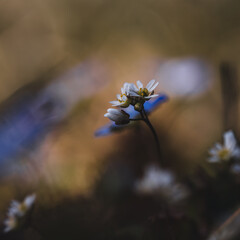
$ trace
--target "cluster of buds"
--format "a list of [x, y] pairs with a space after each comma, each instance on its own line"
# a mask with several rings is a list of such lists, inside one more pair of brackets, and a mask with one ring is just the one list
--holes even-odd
[[121, 94], [117, 94], [117, 100], [109, 102], [113, 105], [112, 106], [121, 108], [121, 109], [111, 109], [113, 108], [108, 109], [106, 114], [104, 116], [115, 122], [116, 125], [120, 125], [127, 124], [130, 122], [130, 118], [129, 114], [125, 112], [122, 108], [127, 108], [131, 105], [134, 106], [135, 111], [141, 112], [143, 109], [145, 101], [147, 101], [154, 97], [158, 96], [159, 95], [153, 93], [158, 84], [158, 82], [155, 83], [155, 80], [151, 80], [144, 89], [142, 82], [138, 81], [137, 82], [137, 87], [135, 84], [131, 83], [124, 83], [123, 87], [121, 89]]
[[22, 201], [24, 202], [19, 202], [15, 200], [13, 200], [11, 204], [7, 215], [7, 219], [4, 221], [5, 227], [4, 232], [8, 232], [17, 228], [21, 219], [22, 218], [23, 218], [30, 209], [35, 201], [37, 195], [33, 194], [28, 196]]

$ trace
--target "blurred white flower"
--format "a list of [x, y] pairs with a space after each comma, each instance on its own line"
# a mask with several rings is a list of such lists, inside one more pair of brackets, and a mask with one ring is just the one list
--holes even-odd
[[158, 94], [154, 94], [154, 90], [157, 86], [160, 83], [156, 82], [155, 84], [155, 80], [151, 80], [144, 89], [142, 82], [138, 80], [137, 82], [137, 86], [134, 84], [129, 84], [128, 88], [128, 93], [130, 97], [137, 97], [145, 100], [149, 100], [151, 98], [158, 96]]
[[169, 95], [173, 97], [197, 96], [207, 91], [211, 87], [213, 80], [212, 75], [213, 77], [213, 71], [209, 63], [199, 58], [187, 57], [189, 58], [183, 58], [175, 59], [164, 61], [160, 65], [155, 77], [157, 81], [161, 84], [161, 88], [168, 92]]
[[7, 218], [4, 222], [6, 227], [5, 226], [4, 232], [7, 232], [14, 229], [18, 226], [18, 222], [20, 219], [22, 217], [29, 211], [35, 201], [36, 197], [35, 193], [31, 195], [29, 195], [22, 201], [24, 202], [19, 202], [15, 200], [13, 200], [8, 211]]
[[126, 96], [128, 96], [129, 84], [130, 83], [124, 83], [123, 89], [122, 87], [121, 90], [121, 94], [117, 94], [117, 101], [113, 101], [109, 102], [114, 106], [127, 108], [130, 104], [130, 99]]
[[144, 176], [141, 180], [138, 180], [135, 184], [135, 189], [137, 193], [148, 195], [160, 195], [166, 198], [170, 201], [173, 202], [177, 202], [184, 199], [188, 194], [188, 193], [185, 187], [181, 184], [176, 182], [175, 177], [172, 173], [166, 170], [163, 170], [156, 166], [152, 165], [148, 167], [147, 167], [145, 171]]
[[7, 219], [4, 221], [5, 226], [4, 231], [6, 233], [10, 231], [15, 229], [17, 227], [18, 223], [16, 216], [8, 215]]
[[238, 158], [240, 157], [240, 149], [237, 145], [237, 142], [234, 135], [232, 131], [226, 131], [223, 136], [224, 140], [223, 145], [219, 143], [216, 143], [213, 148], [212, 147], [209, 151], [210, 157], [208, 160], [209, 162], [213, 162], [226, 161], [233, 157]]
[[120, 125], [129, 123], [130, 120], [129, 119], [130, 115], [124, 111], [119, 109], [115, 109], [109, 108], [111, 109], [108, 109], [106, 114], [104, 116], [109, 118], [110, 120], [114, 121], [116, 125]]
[[13, 200], [10, 207], [9, 212], [10, 215], [15, 215], [19, 217], [21, 217], [25, 215], [27, 211], [31, 208], [36, 198], [36, 196], [37, 195], [33, 194], [26, 197], [23, 202], [19, 202], [15, 200]]

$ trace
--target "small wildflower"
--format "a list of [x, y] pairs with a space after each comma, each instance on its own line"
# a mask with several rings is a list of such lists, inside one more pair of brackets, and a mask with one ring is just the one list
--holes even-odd
[[123, 110], [115, 109], [109, 108], [111, 109], [108, 109], [106, 114], [104, 116], [109, 118], [110, 120], [114, 121], [116, 125], [120, 125], [127, 124], [131, 121], [129, 119], [130, 115], [124, 111]]
[[26, 197], [25, 198], [23, 202], [19, 202], [15, 200], [13, 200], [11, 204], [7, 215], [7, 219], [4, 222], [6, 226], [4, 232], [8, 232], [16, 228], [17, 227], [20, 220], [29, 210], [32, 206], [35, 201], [37, 195], [33, 194]]
[[24, 216], [26, 212], [30, 209], [33, 204], [35, 200], [36, 196], [37, 195], [33, 194], [26, 197], [23, 202], [19, 202], [15, 200], [13, 200], [9, 210], [9, 212], [11, 215], [15, 215], [19, 217], [20, 217]]
[[240, 149], [237, 145], [237, 144], [236, 140], [232, 131], [227, 131], [226, 133], [225, 131], [223, 138], [224, 138], [224, 142], [223, 145], [219, 143], [216, 143], [214, 147], [211, 150], [210, 148], [209, 154], [212, 156], [207, 160], [210, 162], [228, 161], [229, 160], [234, 157], [238, 158], [240, 155]]
[[185, 97], [183, 96], [192, 97], [196, 97], [206, 92], [210, 88], [213, 83], [212, 70], [209, 63], [199, 58], [193, 58], [183, 58], [168, 60], [164, 62], [160, 65], [156, 75], [157, 79], [161, 85], [162, 89], [165, 89], [171, 96], [176, 97]]
[[163, 196], [169, 200], [173, 202], [175, 202], [179, 201], [183, 199], [187, 196], [187, 191], [185, 187], [181, 184], [177, 183], [175, 180], [175, 176], [170, 172], [166, 170], [163, 170], [153, 165], [148, 167], [145, 171], [143, 179], [137, 181], [135, 185], [135, 189], [138, 193], [146, 195], [154, 195], [154, 194]]
[[[149, 101], [144, 104], [144, 108], [145, 110], [148, 114], [152, 112], [160, 105], [167, 101], [168, 99], [167, 95], [163, 94], [162, 94], [157, 97], [156, 98]], [[103, 126], [95, 131], [95, 136], [97, 137], [101, 137], [113, 134], [117, 128], [118, 130], [123, 129], [124, 129], [124, 125], [119, 126], [112, 123], [113, 124], [108, 124]], [[134, 108], [130, 108], [129, 110], [128, 108], [128, 113], [129, 113], [132, 119], [139, 117], [139, 112], [134, 110]]]
[[124, 83], [123, 89], [122, 87], [121, 90], [121, 94], [117, 94], [117, 101], [111, 101], [110, 103], [114, 106], [126, 108], [127, 107], [130, 105], [130, 98], [128, 98], [128, 95], [129, 83]]
[[155, 80], [151, 80], [144, 89], [142, 82], [138, 80], [137, 82], [137, 86], [134, 84], [129, 84], [128, 88], [128, 93], [130, 97], [136, 97], [145, 100], [145, 101], [157, 96], [158, 96], [158, 94], [154, 94], [154, 90], [157, 86], [160, 83], [156, 82], [155, 84]]

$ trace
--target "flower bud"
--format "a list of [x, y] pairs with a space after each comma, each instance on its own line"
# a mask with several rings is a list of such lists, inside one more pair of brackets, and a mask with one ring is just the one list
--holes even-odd
[[115, 109], [109, 108], [111, 109], [108, 109], [106, 114], [104, 116], [109, 118], [110, 120], [114, 121], [116, 125], [120, 125], [127, 124], [131, 121], [129, 119], [130, 115], [124, 111], [123, 110]]
[[134, 109], [139, 112], [141, 112], [143, 108], [143, 104], [140, 102], [139, 102], [134, 105]]

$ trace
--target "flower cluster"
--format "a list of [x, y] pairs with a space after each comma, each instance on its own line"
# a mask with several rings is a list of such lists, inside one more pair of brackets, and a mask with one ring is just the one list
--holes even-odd
[[29, 195], [22, 201], [24, 202], [19, 202], [15, 200], [13, 200], [11, 204], [7, 215], [7, 219], [4, 221], [5, 225], [5, 227], [4, 232], [8, 232], [18, 227], [20, 219], [26, 215], [26, 214], [30, 209], [35, 201], [36, 197], [35, 193], [31, 195]]
[[[144, 102], [159, 95], [153, 93], [158, 84], [158, 82], [155, 83], [155, 80], [151, 80], [147, 85], [145, 88], [141, 82], [142, 81], [137, 81], [137, 87], [135, 84], [131, 83], [124, 83], [123, 87], [121, 89], [121, 94], [117, 94], [117, 100], [109, 102], [115, 107], [126, 108], [130, 106], [130, 105], [134, 106], [134, 110], [141, 112], [143, 109]], [[129, 118], [130, 116], [122, 109], [114, 109], [110, 108], [104, 116], [115, 122], [116, 125], [120, 125], [129, 123], [130, 119]]]
[[149, 165], [145, 170], [145, 172], [143, 178], [139, 180], [135, 183], [135, 191], [140, 194], [147, 195], [151, 195], [160, 196], [169, 201], [172, 203], [175, 203], [180, 201], [186, 198], [188, 194], [188, 192], [185, 186], [177, 182], [173, 173], [169, 171], [165, 170], [162, 169], [154, 165]]

